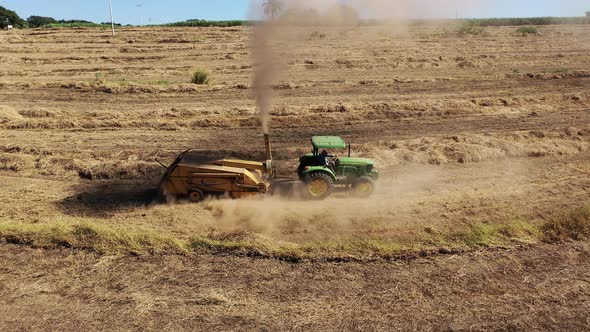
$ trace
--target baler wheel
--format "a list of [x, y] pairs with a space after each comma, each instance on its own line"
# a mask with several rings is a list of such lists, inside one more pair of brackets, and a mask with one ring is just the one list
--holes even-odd
[[202, 191], [199, 189], [193, 189], [189, 194], [189, 198], [192, 203], [200, 203], [204, 198], [205, 197], [203, 191]]

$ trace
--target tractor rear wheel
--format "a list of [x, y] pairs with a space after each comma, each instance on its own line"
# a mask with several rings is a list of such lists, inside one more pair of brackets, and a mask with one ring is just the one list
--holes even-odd
[[200, 203], [204, 198], [205, 197], [203, 191], [202, 191], [199, 189], [193, 189], [189, 194], [189, 200], [193, 203]]
[[332, 178], [328, 174], [322, 173], [312, 173], [307, 175], [305, 179], [306, 189], [306, 193], [309, 198], [316, 200], [322, 200], [330, 196], [334, 186], [334, 182]]
[[357, 179], [353, 185], [353, 192], [355, 196], [362, 198], [366, 198], [372, 195], [375, 189], [375, 181], [371, 178], [366, 176], [362, 176]]

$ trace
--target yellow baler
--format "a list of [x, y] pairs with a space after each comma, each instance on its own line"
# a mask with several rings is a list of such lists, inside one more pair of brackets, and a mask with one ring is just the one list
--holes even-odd
[[271, 188], [272, 164], [270, 160], [265, 163], [241, 160], [227, 159], [206, 161], [188, 151], [181, 154], [167, 170], [161, 182], [160, 187], [161, 194], [167, 199], [182, 197], [187, 197], [193, 202], [201, 202], [205, 196], [220, 196], [227, 195], [233, 198], [240, 198], [265, 193]]

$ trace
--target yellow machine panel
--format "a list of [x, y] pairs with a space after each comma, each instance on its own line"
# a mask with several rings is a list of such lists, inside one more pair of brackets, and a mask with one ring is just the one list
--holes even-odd
[[252, 161], [225, 159], [201, 163], [185, 158], [186, 152], [179, 156], [176, 160], [167, 170], [161, 182], [160, 188], [161, 194], [168, 198], [185, 196], [194, 202], [198, 202], [208, 195], [228, 195], [233, 198], [238, 198], [265, 193], [270, 189], [271, 182], [268, 164]]

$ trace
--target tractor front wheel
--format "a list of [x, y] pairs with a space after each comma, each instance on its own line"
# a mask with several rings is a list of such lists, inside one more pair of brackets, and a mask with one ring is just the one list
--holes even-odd
[[322, 200], [330, 196], [334, 186], [334, 182], [332, 178], [328, 174], [322, 173], [312, 173], [307, 175], [305, 179], [306, 187], [306, 192], [308, 197], [315, 200]]
[[375, 181], [371, 178], [366, 176], [362, 176], [357, 179], [353, 185], [353, 192], [355, 196], [362, 198], [366, 198], [372, 195], [375, 189]]

